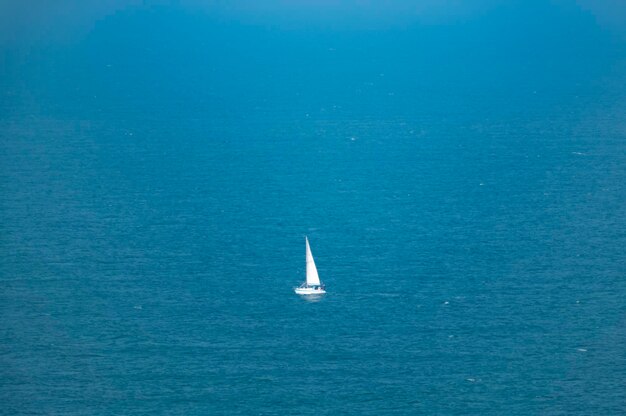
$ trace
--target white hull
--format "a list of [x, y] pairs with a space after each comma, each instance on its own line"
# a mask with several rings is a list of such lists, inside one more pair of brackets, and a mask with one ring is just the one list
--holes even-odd
[[294, 289], [295, 293], [301, 295], [319, 295], [324, 294], [327, 292], [325, 290], [320, 288], [303, 287], [299, 287]]

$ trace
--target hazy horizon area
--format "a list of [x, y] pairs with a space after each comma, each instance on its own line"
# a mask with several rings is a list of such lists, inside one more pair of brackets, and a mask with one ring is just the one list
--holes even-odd
[[[145, 97], [166, 89], [180, 102], [213, 97], [225, 109], [252, 100], [283, 108], [266, 93], [273, 91], [282, 96], [302, 101], [302, 111], [309, 112], [325, 104], [350, 103], [373, 89], [385, 89], [401, 98], [429, 100], [453, 85], [469, 93], [459, 98], [471, 107], [472, 94], [515, 95], [531, 93], [552, 96], [564, 93], [583, 100], [587, 92], [610, 85], [621, 90], [621, 78], [626, 62], [624, 26], [609, 17], [624, 14], [624, 7], [608, 2], [540, 1], [512, 3], [486, 0], [474, 2], [396, 2], [386, 8], [374, 2], [268, 2], [261, 6], [252, 2], [87, 2], [79, 5], [66, 1], [49, 7], [40, 2], [5, 4], [2, 14], [5, 23], [1, 28], [3, 102], [8, 114], [21, 102], [38, 103], [61, 94], [86, 111], [85, 98], [98, 96], [97, 106], [110, 104], [123, 109], [134, 96]], [[307, 99], [317, 100], [320, 87], [327, 102], [308, 106]], [[374, 104], [365, 98], [356, 106]], [[290, 104], [288, 110], [301, 108]]]

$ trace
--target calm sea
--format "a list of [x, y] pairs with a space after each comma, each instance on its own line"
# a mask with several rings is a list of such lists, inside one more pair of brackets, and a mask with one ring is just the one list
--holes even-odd
[[[618, 415], [626, 413], [626, 36], [579, 6], [534, 2], [438, 21], [347, 25], [313, 16], [314, 23], [298, 25], [285, 17], [235, 17], [182, 6], [134, 7], [103, 16], [88, 28], [64, 37], [4, 44], [0, 90], [0, 415], [115, 415]], [[296, 296], [292, 289], [304, 280], [304, 235], [308, 236], [327, 295], [314, 301]]]

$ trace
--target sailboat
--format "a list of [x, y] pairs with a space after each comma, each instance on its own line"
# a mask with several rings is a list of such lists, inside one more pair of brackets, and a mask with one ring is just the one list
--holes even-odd
[[298, 287], [294, 289], [296, 294], [303, 295], [318, 295], [326, 293], [324, 284], [320, 280], [307, 237], [305, 237], [306, 251], [306, 281]]

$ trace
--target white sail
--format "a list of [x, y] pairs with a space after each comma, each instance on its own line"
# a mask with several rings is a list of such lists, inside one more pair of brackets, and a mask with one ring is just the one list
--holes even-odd
[[305, 237], [306, 243], [306, 282], [308, 286], [320, 286], [320, 281], [316, 266], [313, 257], [311, 250], [309, 245], [308, 238]]

